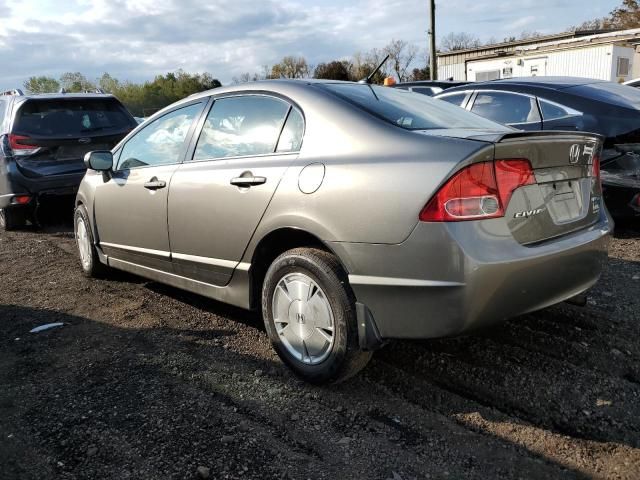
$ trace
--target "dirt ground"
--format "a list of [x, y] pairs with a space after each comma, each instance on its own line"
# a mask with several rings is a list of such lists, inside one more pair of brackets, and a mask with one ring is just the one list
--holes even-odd
[[[395, 342], [378, 352], [364, 372], [344, 385], [314, 388], [294, 378], [271, 351], [259, 316], [190, 294], [120, 273], [107, 280], [92, 280], [82, 277], [69, 227], [0, 234], [0, 480], [29, 479], [382, 479], [403, 480], [433, 478], [640, 478], [640, 232], [624, 231], [613, 241], [608, 269], [583, 309], [565, 304], [522, 317], [470, 337], [437, 341]], [[29, 329], [49, 322], [65, 322], [63, 327], [32, 335]]]

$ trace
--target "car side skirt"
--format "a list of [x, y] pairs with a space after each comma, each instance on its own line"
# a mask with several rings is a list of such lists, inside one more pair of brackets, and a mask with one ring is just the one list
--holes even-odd
[[249, 300], [249, 288], [250, 284], [249, 271], [250, 264], [242, 263], [237, 267], [229, 284], [225, 286], [218, 286], [187, 278], [182, 276], [111, 257], [104, 257], [105, 263], [111, 267], [121, 270], [155, 281], [162, 283], [226, 303], [246, 309], [250, 309]]

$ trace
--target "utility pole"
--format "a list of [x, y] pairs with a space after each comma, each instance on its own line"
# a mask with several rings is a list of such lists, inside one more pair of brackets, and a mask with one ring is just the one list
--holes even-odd
[[436, 50], [435, 9], [435, 0], [430, 0], [430, 28], [429, 32], [430, 38], [430, 76], [431, 80], [437, 80], [437, 65]]

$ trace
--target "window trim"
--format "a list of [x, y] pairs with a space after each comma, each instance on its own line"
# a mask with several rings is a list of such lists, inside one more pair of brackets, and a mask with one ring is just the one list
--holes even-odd
[[[113, 154], [115, 166], [112, 172], [121, 172], [140, 169], [160, 167], [165, 166], [178, 165], [184, 162], [185, 155], [190, 142], [190, 137], [193, 136], [195, 126], [200, 122], [204, 110], [209, 102], [209, 98], [201, 97], [198, 99], [178, 105], [171, 109], [158, 112], [158, 116], [150, 119], [139, 125], [140, 128], [136, 128], [114, 149]], [[125, 170], [120, 168], [120, 158], [123, 150], [128, 143], [141, 132], [162, 118], [184, 108], [190, 107], [198, 104], [202, 105], [200, 113], [196, 115], [185, 137], [181, 151], [177, 162], [157, 165], [145, 165], [129, 168]]]
[[537, 121], [505, 123], [495, 122], [506, 126], [521, 125], [531, 125], [538, 124], [542, 125], [543, 121], [543, 118], [538, 99], [535, 95], [507, 90], [491, 89], [475, 90], [473, 95], [468, 101], [466, 109], [472, 113], [474, 113], [472, 109], [479, 94], [490, 93], [495, 93], [508, 94], [525, 97], [534, 101], [538, 114], [539, 118]]
[[[307, 124], [304, 112], [296, 102], [285, 96], [275, 92], [260, 90], [245, 90], [211, 95], [210, 102], [205, 109], [205, 111], [197, 123], [197, 130], [194, 131], [185, 156], [182, 163], [188, 164], [226, 160], [268, 157], [298, 155], [300, 150], [289, 152], [276, 152], [277, 147], [283, 130], [290, 113], [293, 108], [297, 109], [301, 115], [303, 120], [303, 142], [301, 142], [301, 148], [305, 138]], [[203, 128], [207, 118], [216, 101], [227, 98], [240, 97], [246, 96], [259, 96], [278, 99], [286, 103], [289, 107], [280, 128], [273, 152], [261, 154], [219, 157], [214, 157], [202, 159], [194, 159], [195, 151]]]

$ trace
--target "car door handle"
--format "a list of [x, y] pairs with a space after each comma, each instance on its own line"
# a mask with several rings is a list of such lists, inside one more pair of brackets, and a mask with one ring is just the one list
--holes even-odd
[[152, 179], [144, 184], [144, 188], [151, 190], [156, 190], [161, 189], [166, 187], [166, 182], [161, 180], [159, 180], [155, 177], [152, 178]]
[[266, 183], [266, 177], [256, 176], [242, 176], [236, 177], [231, 179], [230, 184], [241, 187], [248, 187], [252, 186], [259, 185]]

